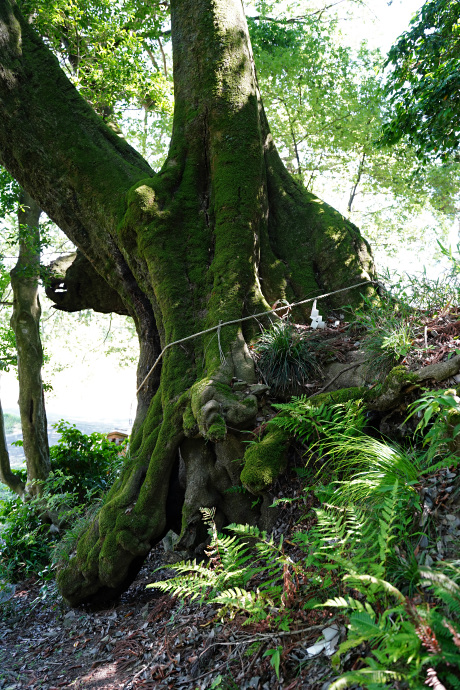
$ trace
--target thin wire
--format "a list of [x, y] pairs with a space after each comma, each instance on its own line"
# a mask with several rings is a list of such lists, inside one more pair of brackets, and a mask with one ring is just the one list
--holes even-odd
[[[173, 346], [190, 340], [211, 332], [218, 331], [218, 337], [220, 341], [220, 329], [224, 326], [231, 325], [258, 318], [276, 312], [286, 310], [286, 305], [256, 314], [241, 318], [225, 322], [221, 322], [216, 326], [209, 328], [186, 337], [172, 342], [165, 346], [149, 371], [137, 389], [135, 394], [138, 394], [153, 372], [162, 358], [166, 350]], [[327, 297], [365, 285], [378, 284], [378, 281], [370, 281], [368, 280], [351, 286], [293, 303], [288, 306], [292, 309], [294, 307]]]
[[219, 324], [217, 331], [218, 341], [218, 346], [221, 364], [224, 365], [226, 364], [226, 359], [224, 354], [222, 350], [220, 337], [221, 331], [222, 322], [220, 319]]

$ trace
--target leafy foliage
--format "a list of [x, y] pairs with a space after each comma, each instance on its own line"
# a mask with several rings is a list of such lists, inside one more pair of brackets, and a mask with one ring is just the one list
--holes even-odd
[[19, 185], [9, 173], [5, 169], [0, 166], [0, 207], [3, 216], [9, 213], [17, 212], [18, 201], [20, 189]]
[[[435, 569], [421, 568], [421, 581], [435, 592], [438, 604], [444, 602], [444, 608], [435, 608], [427, 603], [415, 605], [387, 582], [353, 574], [345, 577], [352, 582], [355, 590], [365, 597], [365, 601], [350, 597], [337, 597], [325, 602], [324, 606], [338, 607], [348, 612], [348, 639], [341, 644], [332, 662], [339, 666], [341, 654], [364, 643], [372, 645], [372, 655], [364, 660], [366, 665], [359, 670], [345, 673], [330, 686], [336, 690], [355, 684], [373, 689], [387, 687], [386, 682], [392, 679], [403, 681], [411, 688], [423, 688], [427, 685], [426, 668], [428, 664], [439, 682], [450, 688], [459, 688], [458, 672], [460, 668], [460, 639], [458, 619], [460, 601], [458, 584], [439, 568]], [[382, 610], [380, 604], [382, 593], [385, 597], [390, 593], [397, 605], [387, 606]], [[458, 579], [458, 567], [450, 566]]]
[[146, 48], [153, 54], [156, 50], [153, 43], [158, 37], [165, 14], [163, 3], [121, 2], [115, 4], [107, 0], [85, 0], [74, 3], [63, 0], [21, 0], [21, 9], [56, 54], [60, 57], [62, 65], [88, 102], [105, 118], [109, 119], [114, 106], [125, 105], [132, 101], [148, 105], [149, 109], [170, 109], [165, 93], [168, 87], [161, 72], [153, 70]]
[[42, 495], [25, 502], [20, 498], [12, 496], [0, 501], [0, 579], [14, 582], [47, 570], [59, 540], [68, 532], [65, 545], [59, 549], [59, 553], [65, 551], [66, 546], [75, 530], [99, 504], [104, 492], [118, 475], [122, 462], [120, 447], [110, 442], [101, 433], [87, 436], [68, 423], [62, 421], [55, 427], [62, 433], [60, 442], [51, 448], [52, 471], [44, 483]]
[[367, 355], [370, 369], [380, 377], [384, 376], [406, 356], [411, 348], [414, 335], [411, 309], [407, 303], [395, 299], [389, 294], [377, 301], [372, 297], [363, 296], [363, 307], [356, 311], [354, 319], [351, 325], [353, 329], [363, 332], [361, 346]]
[[459, 21], [460, 3], [456, 0], [427, 0], [412, 22], [410, 27], [390, 50], [387, 62], [392, 68], [386, 88], [392, 110], [390, 121], [385, 124], [382, 143], [393, 144], [405, 136], [415, 145], [420, 157], [435, 156], [446, 159], [458, 149], [460, 132], [460, 113], [457, 96], [460, 85], [460, 77], [458, 69], [460, 26]]
[[454, 389], [447, 390], [425, 391], [420, 398], [409, 407], [410, 412], [408, 418], [415, 416], [420, 418], [415, 431], [423, 433], [423, 445], [427, 446], [427, 466], [425, 472], [433, 471], [439, 467], [454, 466], [460, 462], [458, 457], [460, 425], [460, 401]]
[[[289, 610], [299, 583], [297, 565], [284, 553], [282, 537], [277, 545], [272, 536], [254, 526], [232, 524], [227, 529], [235, 534], [231, 536], [219, 534], [214, 523], [214, 510], [202, 509], [211, 541], [207, 554], [209, 558], [208, 564], [201, 564], [194, 560], [168, 566], [178, 572], [177, 576], [167, 580], [151, 583], [149, 586], [182, 598], [199, 599], [201, 603], [207, 603], [219, 606], [221, 616], [229, 615], [233, 617], [237, 612], [247, 613], [246, 623], [264, 620], [270, 615], [274, 622], [284, 630], [289, 630]], [[257, 575], [258, 585], [255, 591], [247, 586]]]
[[89, 435], [84, 434], [74, 426], [62, 420], [53, 427], [61, 434], [60, 442], [50, 448], [50, 456], [52, 469], [69, 478], [66, 488], [78, 495], [81, 501], [88, 491], [100, 494], [109, 488], [118, 474], [123, 463], [122, 452], [124, 448], [108, 441], [106, 435], [95, 432]]
[[[383, 85], [383, 55], [364, 44], [355, 49], [345, 46], [340, 34], [340, 22], [330, 4], [320, 17], [314, 12], [305, 15], [305, 8], [296, 3], [289, 4], [257, 2], [258, 17], [248, 20], [264, 104], [274, 137], [286, 166], [301, 179], [308, 189], [325, 198], [335, 195], [334, 203], [342, 213], [350, 214], [373, 244], [387, 253], [398, 251], [396, 237], [420, 243], [420, 226], [428, 221], [420, 215], [426, 210], [434, 213], [439, 225], [454, 218], [460, 168], [456, 161], [420, 166], [413, 147], [404, 140], [389, 148], [377, 148], [374, 143], [380, 135], [386, 109]], [[302, 12], [302, 16], [295, 17], [296, 8]]]
[[35, 508], [35, 504], [25, 503], [18, 497], [12, 497], [0, 502], [0, 579], [12, 582], [35, 575], [44, 569], [50, 560], [51, 554], [50, 546], [56, 539], [49, 531], [49, 524], [44, 524]]
[[291, 402], [272, 405], [281, 412], [269, 422], [270, 425], [277, 426], [289, 432], [291, 436], [296, 438], [303, 444], [309, 444], [321, 455], [322, 442], [327, 442], [328, 437], [331, 433], [342, 438], [360, 436], [366, 421], [361, 401], [348, 401], [344, 403], [330, 404], [316, 404], [306, 396], [292, 397]]

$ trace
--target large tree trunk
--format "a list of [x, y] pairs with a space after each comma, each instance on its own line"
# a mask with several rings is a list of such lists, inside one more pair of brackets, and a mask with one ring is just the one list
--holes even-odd
[[19, 405], [27, 470], [27, 487], [29, 492], [34, 495], [41, 493], [41, 482], [47, 478], [50, 470], [50, 462], [44, 394], [41, 373], [43, 362], [43, 353], [40, 334], [40, 325], [41, 309], [38, 292], [40, 272], [40, 239], [39, 220], [41, 209], [26, 191], [22, 191], [18, 213], [19, 235], [19, 256], [15, 267], [11, 272], [11, 282], [13, 293], [13, 313], [11, 319], [11, 325], [15, 334], [18, 357]]
[[[139, 155], [107, 129], [66, 81], [54, 60], [15, 11], [4, 0], [0, 1], [0, 160], [72, 239], [95, 268], [119, 294], [137, 324], [141, 350], [138, 382], [142, 381], [162, 346], [224, 322], [265, 310], [276, 299], [298, 300], [372, 278], [370, 251], [356, 228], [330, 207], [306, 191], [286, 173], [271, 138], [258, 91], [245, 17], [240, 0], [173, 0], [171, 4], [174, 61], [175, 109], [173, 133], [168, 160], [156, 176]], [[63, 595], [73, 604], [116, 592], [127, 584], [152, 546], [171, 527], [181, 532], [181, 546], [193, 549], [203, 538], [199, 507], [216, 506], [218, 522], [268, 520], [267, 500], [254, 509], [249, 494], [226, 492], [240, 481], [240, 461], [245, 454], [242, 430], [253, 427], [257, 411], [254, 367], [247, 346], [257, 324], [248, 321], [223, 327], [219, 337], [212, 333], [167, 349], [160, 366], [140, 390], [138, 412], [128, 462], [96, 518], [79, 539], [69, 561], [61, 566], [57, 579]], [[242, 475], [246, 487], [263, 491], [282, 466], [283, 443], [274, 438], [250, 454]], [[359, 292], [347, 291], [329, 305], [339, 306], [359, 300]], [[31, 154], [36, 164], [23, 165]], [[19, 107], [24, 123], [17, 122]]]

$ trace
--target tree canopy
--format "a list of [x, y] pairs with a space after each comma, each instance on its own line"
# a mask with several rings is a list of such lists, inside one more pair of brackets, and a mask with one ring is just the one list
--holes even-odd
[[385, 124], [382, 143], [394, 144], [406, 135], [421, 157], [436, 157], [445, 159], [457, 152], [460, 138], [460, 111], [458, 103], [458, 94], [460, 86], [460, 74], [458, 68], [460, 49], [460, 3], [456, 0], [427, 0], [412, 22], [408, 31], [404, 33], [390, 50], [387, 63], [391, 68], [386, 91], [389, 101], [391, 119]]

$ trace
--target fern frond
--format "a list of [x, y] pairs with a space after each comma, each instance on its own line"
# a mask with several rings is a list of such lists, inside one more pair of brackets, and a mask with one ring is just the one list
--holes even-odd
[[397, 681], [402, 681], [406, 678], [401, 674], [397, 672], [386, 670], [378, 670], [365, 668], [360, 670], [347, 673], [329, 685], [329, 690], [343, 690], [351, 685], [355, 684], [367, 687], [372, 684], [376, 687], [380, 686], [384, 688], [388, 688], [390, 682]]
[[327, 600], [324, 604], [320, 604], [320, 607], [326, 607], [345, 608], [354, 610], [359, 611], [365, 611], [364, 605], [360, 601], [348, 596], [346, 597], [336, 597]]
[[373, 641], [382, 639], [389, 628], [389, 623], [381, 618], [377, 621], [375, 612], [372, 612], [372, 616], [368, 611], [356, 611], [349, 616], [349, 629], [355, 634], [368, 640], [373, 640]]
[[441, 571], [425, 567], [420, 568], [420, 573], [422, 580], [430, 583], [430, 585], [438, 588], [440, 592], [448, 593], [453, 597], [460, 600], [460, 586], [453, 580]]
[[447, 671], [445, 675], [445, 680], [447, 685], [448, 682], [448, 687], [452, 690], [460, 690], [460, 679], [455, 675], [449, 671]]
[[213, 603], [228, 606], [249, 612], [255, 608], [261, 608], [259, 604], [259, 598], [258, 594], [251, 591], [244, 590], [240, 588], [236, 587], [225, 590], [213, 598]]
[[344, 641], [340, 644], [338, 649], [332, 657], [331, 656], [332, 665], [336, 667], [340, 665], [340, 657], [344, 654], [349, 650], [358, 647], [367, 641], [367, 639], [364, 635], [363, 637], [356, 636], [354, 637], [350, 637]]
[[343, 579], [351, 581], [353, 587], [358, 581], [375, 585], [381, 590], [382, 590], [396, 598], [401, 603], [405, 603], [406, 599], [404, 595], [395, 587], [388, 582], [384, 580], [371, 575], [354, 573], [345, 575]]
[[240, 536], [246, 537], [266, 539], [267, 537], [267, 531], [262, 531], [257, 527], [253, 525], [245, 524], [246, 525], [233, 523], [226, 528], [229, 530]]

